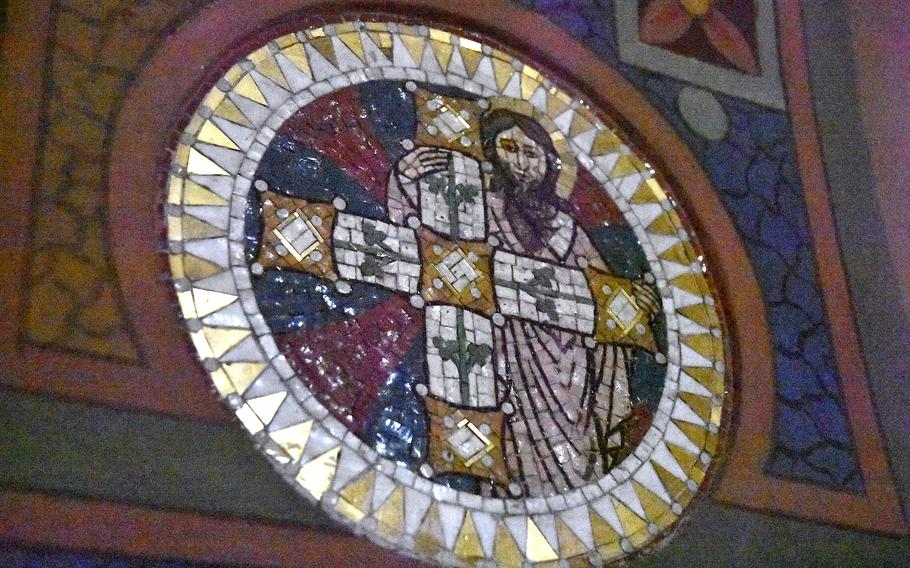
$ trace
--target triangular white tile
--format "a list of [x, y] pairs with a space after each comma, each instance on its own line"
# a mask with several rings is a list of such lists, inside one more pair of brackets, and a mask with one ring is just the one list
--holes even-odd
[[391, 63], [385, 55], [375, 43], [373, 39], [366, 32], [361, 32], [360, 35], [366, 61], [370, 67], [391, 65]]
[[271, 111], [266, 107], [238, 94], [231, 92], [228, 97], [248, 119], [254, 125], [261, 125], [270, 117]]
[[491, 58], [485, 55], [481, 60], [474, 74], [473, 79], [476, 82], [487, 87], [494, 92], [498, 91], [498, 89], [493, 70]]
[[687, 392], [708, 398], [712, 397], [713, 393], [700, 383], [686, 373], [682, 371], [679, 376], [679, 390], [683, 392]]
[[700, 453], [700, 449], [671, 421], [667, 423], [664, 438], [665, 442], [672, 444], [681, 448], [688, 452], [696, 455]]
[[203, 318], [203, 324], [219, 327], [242, 327], [248, 323], [248, 318], [243, 310], [240, 301], [235, 301], [224, 308]]
[[596, 128], [592, 128], [578, 135], [574, 138], [572, 140], [583, 154], [590, 154], [591, 149], [595, 138], [599, 132]]
[[305, 49], [309, 59], [310, 67], [314, 77], [317, 81], [326, 79], [339, 74], [339, 70], [328, 60], [311, 44], [307, 43]]
[[[635, 173], [624, 177], [618, 180], [614, 180], [614, 183], [621, 195], [623, 195], [628, 200], [637, 190], [641, 182], [642, 178], [641, 174]], [[610, 174], [609, 169], [605, 173]]]
[[398, 486], [395, 481], [383, 474], [377, 473], [375, 480], [374, 485], [371, 503], [371, 510], [376, 511], [386, 500], [395, 489]]
[[299, 92], [312, 84], [313, 80], [310, 76], [302, 71], [288, 58], [283, 53], [278, 53], [275, 57], [278, 65], [287, 80], [289, 85], [295, 93]]
[[706, 427], [705, 421], [693, 411], [689, 405], [679, 397], [675, 402], [671, 415], [672, 418], [704, 427]]
[[227, 238], [223, 237], [215, 237], [217, 238], [202, 239], [184, 242], [184, 250], [189, 253], [214, 263], [226, 269], [228, 265], [228, 245]]
[[365, 65], [356, 54], [354, 54], [348, 46], [336, 35], [331, 38], [334, 50], [335, 60], [340, 71], [346, 72], [363, 68]]
[[713, 363], [709, 360], [693, 349], [680, 342], [681, 367], [712, 367]]
[[333, 490], [337, 491], [345, 486], [368, 467], [368, 463], [361, 458], [356, 452], [345, 447], [340, 455], [334, 479], [332, 485]]
[[193, 289], [193, 296], [197, 317], [202, 318], [225, 307], [239, 299], [237, 295], [198, 289]]
[[533, 521], [549, 544], [555, 551], [559, 552], [559, 546], [555, 516], [548, 514], [546, 515], [536, 515], [532, 517]]
[[283, 383], [275, 370], [271, 367], [266, 367], [252, 384], [247, 389], [243, 395], [247, 398], [252, 398], [264, 396], [285, 390]]
[[528, 518], [525, 516], [511, 516], [504, 519], [505, 523], [512, 535], [522, 554], [526, 554], [527, 538], [527, 522]]
[[[245, 152], [249, 150], [256, 137], [256, 131], [235, 123], [221, 117], [213, 116], [211, 120], [240, 148]], [[223, 199], [228, 197], [222, 195]]]
[[567, 136], [576, 112], [573, 109], [569, 108], [552, 120], [562, 133]]
[[680, 288], [671, 285], [671, 289], [673, 294], [674, 302], [677, 308], [678, 309], [689, 306], [703, 304], [704, 302], [704, 298], [693, 294]]
[[547, 99], [548, 95], [546, 90], [542, 87], [538, 87], [531, 96], [528, 100], [536, 109], [542, 112], [546, 112], [547, 106]]
[[300, 463], [304, 464], [321, 455], [333, 448], [339, 446], [340, 442], [324, 429], [315, 424], [312, 428], [301, 458]]
[[414, 535], [419, 528], [428, 510], [434, 501], [432, 497], [409, 487], [405, 487], [404, 503], [405, 507], [405, 533]]
[[471, 513], [485, 557], [492, 557], [496, 533], [497, 519], [490, 514], [477, 511]]
[[272, 419], [268, 429], [271, 431], [282, 429], [301, 423], [309, 419], [308, 415], [305, 414], [300, 405], [293, 397], [286, 397], [284, 401]]
[[287, 100], [291, 95], [291, 93], [264, 75], [255, 70], [251, 70], [250, 75], [258, 86], [268, 102], [268, 106], [273, 109], [277, 108]]
[[231, 271], [227, 270], [222, 272], [193, 282], [193, 287], [206, 290], [229, 293], [236, 293], [237, 289], [235, 280]]
[[502, 96], [509, 97], [516, 99], [521, 99], [521, 87], [520, 89], [521, 73], [515, 72], [511, 77], [509, 81], [503, 89], [502, 92]]
[[226, 148], [219, 146], [197, 142], [194, 146], [194, 148], [211, 160], [224, 170], [231, 174], [236, 175], [239, 171], [240, 165], [244, 157], [242, 153]]
[[668, 504], [672, 504], [672, 499], [666, 490], [662, 482], [650, 462], [646, 461], [642, 465], [634, 475], [633, 478], [640, 483], [646, 488]]
[[680, 314], [676, 314], [679, 322], [679, 331], [681, 335], [693, 335], [709, 333], [709, 329], [694, 321]]
[[203, 221], [223, 231], [227, 231], [230, 218], [230, 207], [225, 205], [184, 205], [183, 210], [186, 214]]
[[627, 482], [620, 484], [611, 490], [610, 493], [629, 508], [631, 510], [642, 518], [647, 518], [638, 496], [635, 492], [631, 483], [627, 481]]
[[447, 68], [447, 73], [458, 75], [458, 76], [467, 78], [468, 74], [459, 48], [456, 46], [453, 51], [449, 64]]
[[259, 361], [264, 359], [257, 340], [253, 336], [249, 336], [242, 341], [219, 358], [223, 362]]
[[[608, 178], [620, 155], [619, 153], [612, 153], [594, 157], [593, 160], [598, 169]], [[631, 195], [631, 193], [628, 195], [622, 194], [627, 200]]]
[[669, 249], [681, 242], [677, 236], [671, 236], [652, 233], [647, 233], [647, 237], [654, 248], [657, 255], [659, 255]]
[[234, 178], [228, 176], [214, 175], [191, 175], [190, 179], [199, 184], [209, 189], [223, 199], [229, 200], [233, 192]]
[[590, 504], [591, 508], [602, 518], [621, 536], [625, 536], [625, 533], [615, 509], [615, 508], [609, 495], [608, 495], [596, 501], [595, 501]]
[[462, 526], [464, 519], [465, 511], [463, 507], [459, 505], [438, 502], [438, 507], [442, 532], [445, 546], [449, 549], [453, 548], [459, 532]]
[[420, 66], [424, 71], [443, 74], [444, 73], [439, 64], [435, 53], [431, 46], [431, 42], [427, 41], [421, 58]]
[[[665, 212], [659, 203], [648, 203], [646, 204], [632, 204], [631, 206], [633, 211], [640, 221], [642, 225], [646, 228], [659, 216]], [[675, 242], [679, 240], [678, 238], [674, 237]], [[653, 236], [663, 236], [661, 235], [650, 235]], [[666, 249], [660, 249], [661, 252]]]
[[224, 176], [229, 176], [230, 173], [195, 148], [191, 147], [189, 153], [186, 169], [190, 175], [201, 175]]
[[651, 454], [651, 460], [665, 469], [674, 476], [683, 481], [688, 480], [688, 477], [675, 458], [669, 450], [664, 442], [660, 440]]
[[672, 280], [683, 274], [690, 273], [692, 270], [689, 265], [682, 264], [669, 260], [661, 259], [660, 262], [664, 270], [665, 276], [668, 281]]
[[392, 34], [393, 44], [393, 64], [397, 67], [408, 67], [412, 68], [419, 66], [413, 59], [409, 51], [400, 38], [398, 34], [394, 33]]
[[587, 507], [583, 505], [578, 507], [560, 512], [559, 516], [577, 537], [589, 548], [594, 548], [595, 544]]

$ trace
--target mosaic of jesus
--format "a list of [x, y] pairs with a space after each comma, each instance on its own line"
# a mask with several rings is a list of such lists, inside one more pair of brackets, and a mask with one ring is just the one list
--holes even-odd
[[632, 452], [648, 428], [661, 395], [666, 368], [666, 331], [661, 299], [640, 243], [603, 185], [575, 158], [554, 122], [527, 103], [507, 98], [483, 98], [455, 88], [393, 81], [373, 81], [334, 92], [306, 105], [282, 125], [261, 160], [246, 211], [246, 250], [256, 298], [277, 345], [308, 388], [338, 421], [378, 454], [439, 484], [484, 496], [508, 498], [552, 496], [598, 481]]

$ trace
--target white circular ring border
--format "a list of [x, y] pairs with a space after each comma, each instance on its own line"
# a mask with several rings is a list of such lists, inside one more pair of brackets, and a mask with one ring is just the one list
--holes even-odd
[[[195, 343], [220, 392], [281, 471], [308, 499], [319, 500], [296, 479], [299, 467], [268, 438], [272, 417], [258, 417], [248, 403], [259, 397], [277, 395], [280, 391], [264, 394], [266, 370], [244, 392], [231, 392], [232, 384], [224, 381], [221, 367], [231, 350], [220, 353], [209, 344], [210, 329], [251, 330], [258, 349], [258, 358], [245, 355], [243, 361], [266, 363], [281, 377], [285, 394], [280, 404], [299, 404], [294, 411], [301, 421], [315, 419], [301, 453], [312, 460], [309, 445], [321, 450], [343, 447], [322, 495], [330, 513], [363, 530], [332, 508], [341, 479], [352, 480], [372, 466], [399, 484], [426, 495], [444, 507], [446, 517], [465, 517], [459, 508], [477, 515], [491, 515], [498, 526], [504, 518], [526, 517], [538, 524], [547, 524], [543, 517], [589, 507], [605, 518], [621, 537], [624, 553], [641, 547], [654, 538], [653, 522], [648, 525], [651, 537], [630, 544], [610, 497], [640, 512], [632, 479], [658, 494], [651, 462], [658, 450], [664, 465], [667, 459], [666, 441], [695, 452], [704, 468], [713, 455], [697, 447], [670, 420], [695, 413], [678, 397], [680, 390], [707, 397], [708, 389], [686, 378], [686, 385], [680, 384], [682, 366], [710, 366], [723, 375], [723, 352], [708, 358], [681, 344], [680, 332], [719, 335], [720, 329], [695, 328], [691, 320], [680, 321], [677, 308], [703, 303], [710, 312], [716, 303], [707, 291], [701, 298], [670, 283], [674, 279], [704, 271], [699, 259], [688, 266], [658, 258], [660, 253], [687, 239], [683, 228], [677, 236], [658, 235], [645, 230], [655, 218], [673, 207], [666, 195], [659, 203], [630, 203], [629, 198], [644, 181], [653, 178], [649, 169], [613, 178], [609, 171], [620, 155], [634, 153], [623, 144], [617, 152], [593, 157], [589, 154], [594, 134], [608, 129], [582, 101], [574, 98], [565, 112], [585, 112], [596, 129], [569, 137], [569, 120], [553, 117], [580, 163], [598, 180], [623, 213], [641, 243], [662, 296], [667, 325], [667, 374], [660, 403], [646, 434], [632, 454], [606, 476], [586, 486], [556, 496], [508, 500], [491, 499], [437, 485], [406, 468], [384, 458], [352, 434], [312, 396], [278, 349], [253, 296], [243, 242], [246, 203], [258, 165], [276, 131], [298, 110], [319, 97], [350, 86], [376, 80], [411, 81], [456, 87], [483, 97], [513, 97], [527, 101], [546, 114], [546, 99], [561, 89], [538, 74], [543, 97], [522, 99], [511, 79], [502, 89], [484, 61], [503, 53], [482, 45], [482, 60], [471, 77], [453, 71], [450, 60], [445, 74], [433, 69], [425, 48], [421, 62], [415, 61], [401, 41], [396, 23], [368, 25], [385, 25], [393, 40], [392, 57], [383, 62], [374, 54], [372, 63], [337, 52], [335, 64], [314, 56], [305, 31], [270, 42], [231, 68], [203, 100], [174, 155], [167, 213], [178, 297]], [[255, 139], [233, 140], [244, 153], [238, 167], [235, 152], [209, 152], [207, 158], [234, 179], [229, 202], [215, 214], [209, 210], [205, 216], [216, 227], [226, 218], [225, 235], [185, 241], [179, 226], [183, 215], [194, 216], [196, 206], [183, 204], [182, 180], [203, 171], [213, 171], [210, 165], [194, 166], [195, 135], [212, 114], [205, 102], [242, 97], [233, 90], [246, 76], [251, 76], [268, 103], [258, 116], [246, 116], [255, 128]], [[223, 279], [219, 293], [234, 295], [246, 316], [246, 321], [235, 317], [227, 326], [220, 320], [197, 305], [199, 294], [209, 291], [183, 277], [183, 270], [175, 265], [185, 251], [231, 271], [233, 278]], [[291, 37], [305, 46], [312, 76], [289, 73], [288, 57], [276, 58]], [[255, 69], [271, 56], [283, 71], [291, 92], [270, 81]], [[336, 47], [342, 46], [336, 34], [354, 33], [369, 41], [362, 22], [320, 28]], [[711, 396], [712, 421], [704, 421], [704, 428], [716, 435], [726, 394]], [[397, 546], [413, 549], [413, 534], [420, 526], [409, 527], [405, 519]], [[481, 45], [440, 31], [449, 38], [457, 55], [461, 44]], [[520, 549], [528, 561], [541, 560], [515, 535]], [[448, 564], [461, 561], [453, 554], [442, 553], [435, 558]], [[515, 75], [532, 67], [512, 57]], [[415, 33], [430, 45], [430, 30], [420, 26]], [[453, 536], [445, 532], [444, 549], [453, 549]], [[675, 515], [682, 510], [675, 500], [670, 501]], [[693, 479], [683, 481], [693, 490]], [[390, 542], [371, 533], [375, 540]]]

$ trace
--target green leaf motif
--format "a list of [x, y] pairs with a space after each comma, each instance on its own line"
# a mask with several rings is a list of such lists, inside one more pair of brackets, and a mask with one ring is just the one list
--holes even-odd
[[546, 314], [552, 322], [558, 321], [558, 315], [556, 311], [556, 306], [554, 300], [550, 298], [537, 298], [536, 307], [538, 311]]
[[457, 341], [453, 340], [443, 340], [441, 337], [437, 336], [433, 338], [433, 343], [439, 352], [440, 357], [445, 361], [447, 360], [455, 362], [457, 364], [456, 358], [458, 354], [458, 348]]
[[445, 177], [437, 175], [431, 178], [428, 184], [427, 190], [432, 193], [436, 195], [447, 191], [448, 187], [448, 183]]
[[[533, 277], [529, 282], [530, 285], [538, 288], [551, 289], [555, 288], [554, 278], [555, 276], [555, 269], [551, 266], [545, 266], [532, 270]], [[538, 301], [538, 308], [540, 311], [539, 303]]]
[[456, 198], [456, 203], [459, 204], [472, 201], [480, 194], [480, 187], [469, 184], [458, 184], [455, 186]]
[[[479, 367], [486, 365], [492, 354], [492, 348], [487, 345], [481, 345], [472, 343], [468, 343], [465, 350], [464, 356], [466, 365], [469, 369], [475, 365]], [[432, 343], [437, 349], [441, 358], [445, 361], [451, 361], [458, 365], [462, 356], [458, 348], [458, 342], [455, 340], [445, 340], [438, 336], [432, 338]]]
[[469, 366], [477, 365], [479, 367], [486, 365], [492, 353], [492, 349], [489, 345], [469, 344], [467, 348], [468, 360]]
[[366, 251], [364, 259], [360, 266], [361, 273], [365, 276], [381, 276], [384, 272], [383, 267], [391, 263], [393, 259], [387, 255], [371, 251]]
[[377, 245], [386, 239], [387, 234], [377, 229], [374, 223], [366, 221], [363, 224], [364, 242], [368, 245]]

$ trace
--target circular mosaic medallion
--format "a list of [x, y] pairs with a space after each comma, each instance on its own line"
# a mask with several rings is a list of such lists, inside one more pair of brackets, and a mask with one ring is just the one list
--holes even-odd
[[166, 211], [176, 292], [193, 342], [218, 392], [287, 480], [326, 511], [385, 545], [433, 561], [454, 565], [547, 563], [562, 559], [597, 565], [642, 549], [673, 525], [699, 488], [716, 451], [726, 393], [721, 325], [699, 252], [652, 169], [587, 105], [519, 58], [479, 42], [436, 29], [379, 22], [348, 22], [277, 37], [232, 66], [199, 103], [173, 154]]

